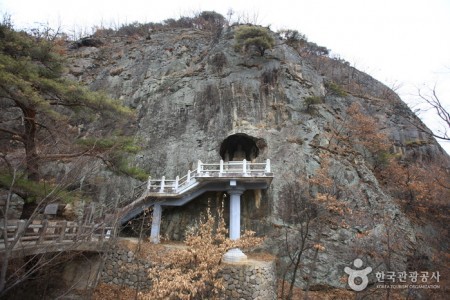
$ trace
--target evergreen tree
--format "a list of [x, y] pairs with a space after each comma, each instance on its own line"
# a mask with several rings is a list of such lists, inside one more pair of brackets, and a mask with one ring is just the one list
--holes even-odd
[[246, 51], [251, 47], [255, 47], [259, 52], [261, 56], [264, 56], [265, 51], [268, 49], [272, 49], [275, 44], [275, 42], [273, 38], [267, 29], [262, 27], [254, 26], [241, 26], [236, 30], [235, 37], [236, 45], [235, 43], [235, 48], [239, 50], [243, 49]]
[[[29, 187], [41, 181], [40, 168], [44, 162], [64, 159], [68, 160], [82, 156], [96, 156], [108, 150], [115, 149], [114, 154], [107, 157], [111, 167], [115, 164], [123, 165], [123, 153], [133, 149], [131, 139], [121, 136], [120, 127], [133, 115], [132, 111], [122, 105], [116, 100], [112, 100], [102, 93], [90, 91], [85, 87], [64, 77], [64, 44], [52, 30], [34, 30], [29, 33], [22, 31], [15, 31], [9, 23], [4, 21], [0, 26], [0, 150], [2, 160], [0, 164], [0, 187], [11, 189], [7, 174], [12, 172], [12, 164], [23, 173], [23, 179], [30, 183], [15, 187], [14, 192], [24, 198], [28, 203], [37, 201], [36, 194]], [[97, 124], [94, 131], [90, 126], [91, 122]]]

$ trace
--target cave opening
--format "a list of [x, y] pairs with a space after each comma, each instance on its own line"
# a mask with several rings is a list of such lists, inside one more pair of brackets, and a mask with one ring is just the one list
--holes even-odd
[[221, 142], [220, 151], [220, 155], [224, 161], [240, 161], [244, 159], [249, 161], [253, 161], [257, 158], [265, 144], [264, 140], [256, 138], [246, 134], [242, 133], [238, 133], [229, 136]]

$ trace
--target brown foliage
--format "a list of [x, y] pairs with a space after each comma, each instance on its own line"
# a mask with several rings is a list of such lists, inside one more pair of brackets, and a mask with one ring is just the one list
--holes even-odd
[[153, 283], [152, 289], [148, 292], [139, 294], [141, 299], [193, 299], [197, 297], [203, 297], [210, 298], [215, 296], [223, 289], [222, 280], [219, 275], [223, 255], [230, 249], [235, 248], [247, 248], [255, 246], [262, 242], [262, 239], [255, 237], [253, 232], [247, 232], [238, 240], [232, 241], [227, 237], [228, 231], [221, 211], [218, 214], [217, 220], [208, 209], [205, 219], [199, 225], [199, 229], [188, 232], [185, 243], [187, 247], [168, 252], [162, 259], [163, 263], [154, 267], [149, 270], [149, 276]]
[[[280, 265], [282, 269], [282, 278], [285, 283], [279, 292], [279, 297], [283, 299], [296, 299], [295, 282], [302, 277], [306, 285], [304, 294], [305, 300], [308, 296], [308, 291], [310, 286], [319, 252], [327, 251], [321, 240], [321, 231], [326, 225], [346, 227], [345, 215], [353, 213], [341, 199], [338, 193], [344, 189], [330, 173], [330, 160], [328, 151], [320, 154], [321, 162], [320, 166], [312, 177], [301, 176], [286, 184], [280, 197], [281, 204], [279, 208], [280, 215], [289, 225], [285, 226], [284, 250], [288, 260]], [[305, 266], [304, 259], [305, 255], [312, 255], [312, 262]], [[288, 277], [290, 282], [289, 286], [286, 285]]]
[[[321, 300], [325, 300], [346, 299], [350, 299], [354, 298], [354, 292], [349, 290], [343, 289], [324, 288], [323, 290], [311, 291], [307, 292], [298, 287], [294, 287], [293, 290], [292, 299], [300, 299]], [[290, 284], [286, 281], [278, 280], [278, 299], [284, 299], [281, 293], [281, 289], [288, 289]]]
[[95, 290], [92, 296], [92, 300], [100, 300], [111, 299], [124, 300], [135, 299], [136, 297], [136, 291], [132, 289], [127, 287], [114, 285], [110, 284], [100, 283], [95, 289]]
[[380, 172], [379, 177], [394, 197], [402, 202], [409, 209], [414, 207], [417, 211], [429, 209], [436, 206], [444, 206], [448, 205], [448, 199], [450, 199], [450, 175], [445, 167], [435, 162], [431, 162], [426, 165], [420, 162], [404, 161], [392, 158], [389, 162], [385, 169]]
[[389, 149], [389, 145], [387, 137], [384, 133], [380, 132], [380, 129], [376, 120], [369, 116], [361, 112], [361, 106], [355, 102], [351, 105], [347, 111], [351, 119], [347, 127], [349, 132], [350, 141], [356, 144], [358, 144], [366, 148], [372, 153], [379, 153], [383, 151], [387, 151]]
[[383, 167], [387, 162], [391, 145], [387, 135], [383, 133], [378, 121], [374, 118], [362, 111], [363, 109], [361, 105], [355, 102], [348, 108], [346, 116], [329, 125], [325, 136], [329, 142], [326, 147], [315, 145], [311, 145], [318, 148], [326, 150], [331, 153], [349, 157], [363, 157], [370, 167], [376, 170]]
[[310, 184], [317, 187], [318, 191], [315, 196], [315, 200], [319, 203], [326, 209], [327, 213], [323, 214], [323, 219], [331, 222], [336, 221], [343, 218], [346, 213], [351, 213], [351, 211], [343, 201], [338, 198], [339, 191], [343, 189], [330, 174], [330, 161], [328, 153], [324, 153], [320, 155], [321, 159], [321, 165], [314, 175], [314, 176], [310, 178]]

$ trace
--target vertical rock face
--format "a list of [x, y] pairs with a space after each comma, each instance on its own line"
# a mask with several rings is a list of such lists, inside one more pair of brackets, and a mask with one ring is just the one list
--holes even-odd
[[[321, 73], [295, 50], [279, 38], [275, 47], [263, 56], [237, 53], [234, 49], [233, 27], [225, 28], [219, 38], [213, 38], [209, 32], [191, 29], [170, 29], [153, 32], [149, 40], [113, 37], [104, 40], [100, 48], [84, 47], [70, 52], [71, 65], [70, 74], [89, 84], [92, 89], [102, 89], [138, 111], [137, 137], [143, 145], [143, 150], [135, 159], [135, 164], [145, 169], [155, 178], [161, 177], [172, 178], [194, 168], [197, 161], [217, 162], [222, 158], [221, 145], [226, 138], [235, 134], [244, 134], [256, 142], [258, 153], [251, 158], [257, 161], [270, 159], [275, 177], [268, 191], [245, 193], [242, 223], [245, 228], [254, 230], [269, 237], [266, 243], [271, 251], [281, 256], [282, 222], [277, 214], [281, 192], [286, 184], [300, 175], [312, 176], [321, 165], [320, 148], [329, 144], [329, 131], [347, 117], [345, 113], [352, 103], [358, 102], [363, 112], [375, 119], [394, 145], [393, 151], [421, 159], [442, 158], [448, 165], [448, 157], [435, 141], [417, 130], [411, 123], [420, 122], [393, 92], [369, 76], [339, 62], [327, 74]], [[401, 232], [404, 239], [393, 260], [395, 270], [406, 271], [407, 257], [417, 250], [433, 252], [417, 241], [414, 226], [399, 207], [380, 185], [367, 160], [356, 156], [330, 155], [330, 172], [337, 184], [347, 187], [348, 193], [343, 196], [346, 206], [353, 211], [353, 215], [346, 217], [346, 226], [337, 226], [325, 223], [317, 233], [326, 250], [319, 252], [314, 260], [313, 251], [305, 254], [305, 262], [315, 262], [315, 271], [311, 278], [312, 284], [325, 284], [342, 287], [343, 267], [349, 266], [358, 253], [358, 234], [369, 233], [373, 247], [384, 237], [386, 217]], [[223, 194], [210, 193], [202, 196], [184, 207], [163, 212], [164, 223], [161, 230], [170, 238], [182, 239], [184, 228], [193, 224], [201, 207], [206, 207], [206, 202], [223, 200]], [[331, 93], [326, 83], [339, 72], [348, 77], [348, 86], [358, 84], [361, 90], [343, 94]], [[305, 100], [309, 97], [320, 97], [324, 102], [316, 105], [313, 113], [309, 112]], [[368, 257], [369, 262], [375, 264], [376, 258]]]

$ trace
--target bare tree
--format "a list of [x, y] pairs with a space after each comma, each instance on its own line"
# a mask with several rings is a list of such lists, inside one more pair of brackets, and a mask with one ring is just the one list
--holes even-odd
[[[0, 222], [0, 298], [36, 274], [44, 272], [50, 268], [67, 261], [79, 254], [78, 248], [81, 243], [98, 241], [100, 246], [103, 241], [113, 242], [113, 234], [111, 228], [115, 227], [116, 219], [110, 218], [108, 225], [103, 221], [94, 221], [90, 214], [83, 215], [75, 221], [49, 219], [41, 213], [49, 203], [60, 203], [60, 191], [66, 191], [68, 186], [72, 186], [86, 175], [79, 170], [75, 168], [60, 179], [59, 183], [53, 185], [47, 184], [45, 193], [41, 195], [28, 219], [22, 220], [11, 220], [10, 214], [13, 198], [23, 182], [19, 168], [10, 163], [12, 176], [9, 182], [9, 188], [4, 206], [0, 208], [1, 217]], [[77, 191], [73, 191], [73, 196], [79, 196]], [[107, 235], [107, 230], [111, 230], [111, 236]], [[55, 245], [59, 245], [58, 251], [55, 251]], [[77, 165], [82, 163], [80, 158]]]
[[[283, 299], [292, 299], [293, 295], [293, 290], [298, 273], [301, 271], [301, 262], [306, 251], [312, 249], [313, 245], [311, 238], [312, 225], [313, 221], [317, 215], [317, 206], [311, 200], [309, 195], [308, 186], [303, 180], [297, 180], [288, 183], [284, 186], [280, 201], [280, 215], [285, 223], [284, 228], [284, 250], [288, 258], [287, 265], [283, 267], [281, 293], [280, 297]], [[289, 286], [289, 290], [286, 295], [285, 286], [289, 271], [291, 273]]]
[[[349, 211], [346, 204], [341, 200], [339, 195], [344, 193], [344, 188], [339, 185], [338, 178], [330, 174], [330, 154], [324, 151], [320, 156], [320, 166], [312, 176], [296, 176], [295, 180], [290, 180], [284, 187], [280, 199], [279, 213], [285, 224], [285, 232], [283, 241], [285, 254], [288, 258], [288, 262], [285, 266], [282, 275], [283, 281], [281, 292], [281, 299], [293, 299], [295, 282], [300, 277], [305, 281], [303, 298], [308, 300], [308, 294], [316, 268], [319, 252], [326, 250], [321, 241], [322, 231], [326, 230], [325, 224], [344, 225], [344, 217]], [[290, 279], [289, 290], [286, 294], [284, 283], [290, 272]], [[308, 265], [304, 263], [305, 257], [309, 260]]]
[[434, 137], [446, 141], [450, 141], [450, 111], [446, 108], [441, 100], [438, 96], [436, 89], [436, 86], [432, 87], [434, 88], [426, 92], [419, 89], [418, 91], [418, 95], [422, 101], [426, 106], [425, 110], [432, 110], [435, 114], [441, 121], [442, 129], [436, 130], [435, 132], [431, 132], [422, 124], [414, 124], [420, 131], [433, 136]]

